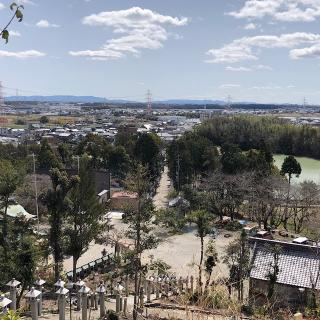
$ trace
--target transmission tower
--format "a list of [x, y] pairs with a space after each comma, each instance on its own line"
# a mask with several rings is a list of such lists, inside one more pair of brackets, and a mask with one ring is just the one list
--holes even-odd
[[2, 81], [0, 81], [0, 106], [4, 106], [4, 101], [3, 90]]
[[304, 97], [303, 100], [303, 108], [305, 109], [308, 105], [308, 103], [306, 97]]
[[150, 90], [148, 90], [147, 93], [147, 107], [148, 113], [151, 113], [152, 111], [152, 94]]
[[226, 108], [227, 110], [231, 110], [232, 108], [231, 109], [232, 103], [232, 98], [229, 94], [227, 98], [227, 103]]

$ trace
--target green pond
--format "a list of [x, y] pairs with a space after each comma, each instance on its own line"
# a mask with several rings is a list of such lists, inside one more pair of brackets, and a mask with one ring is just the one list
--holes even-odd
[[[320, 160], [310, 159], [312, 158], [300, 157], [295, 157], [300, 164], [302, 169], [302, 171], [301, 175], [297, 178], [294, 176], [292, 180], [294, 182], [301, 182], [305, 180], [311, 180], [317, 183], [320, 183]], [[282, 165], [282, 164], [286, 156], [287, 155], [274, 155], [275, 164], [280, 170]]]

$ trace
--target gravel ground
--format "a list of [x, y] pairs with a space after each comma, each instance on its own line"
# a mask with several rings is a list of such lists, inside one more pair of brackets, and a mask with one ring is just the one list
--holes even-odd
[[[143, 256], [144, 261], [150, 261], [150, 255], [154, 255], [154, 259], [160, 259], [164, 261], [172, 267], [171, 272], [179, 276], [197, 275], [197, 266], [191, 264], [198, 263], [200, 256], [200, 240], [196, 236], [196, 232], [195, 227], [189, 226], [184, 229], [182, 234], [171, 236], [166, 233], [166, 231], [159, 228], [156, 230], [158, 234], [161, 234], [162, 243], [155, 249], [146, 251]], [[215, 277], [227, 276], [228, 272], [226, 265], [221, 263], [225, 248], [237, 235], [233, 233], [229, 239], [224, 237], [224, 231], [217, 236], [215, 241], [216, 247], [220, 261], [215, 269]], [[161, 178], [159, 187], [154, 198], [154, 202], [157, 209], [166, 207], [167, 203], [167, 197], [170, 187], [168, 180], [168, 169], [165, 167], [164, 171]], [[113, 249], [109, 246], [100, 245], [92, 243], [86, 253], [82, 255], [78, 262], [78, 267], [101, 257], [101, 252], [104, 248], [109, 252], [113, 252]], [[116, 230], [125, 230], [126, 226], [119, 220], [111, 220]], [[64, 261], [64, 269], [68, 271], [72, 269], [72, 259], [69, 258]], [[205, 244], [209, 241], [210, 237], [206, 237]]]

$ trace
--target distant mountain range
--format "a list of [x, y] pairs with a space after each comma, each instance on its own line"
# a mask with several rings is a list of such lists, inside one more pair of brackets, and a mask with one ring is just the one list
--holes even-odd
[[108, 103], [106, 102], [123, 103], [128, 101], [120, 100], [109, 100], [104, 98], [92, 96], [80, 96], [66, 95], [44, 96], [40, 96], [36, 95], [38, 96], [13, 96], [5, 97], [6, 102], [7, 101], [13, 102], [15, 101], [20, 102], [24, 101], [31, 102], [45, 102], [66, 103]]
[[[54, 96], [10, 96], [5, 98], [6, 101], [11, 102], [24, 102], [22, 101], [31, 102], [43, 102], [66, 103], [139, 103], [139, 102], [127, 100], [119, 100], [108, 99], [100, 97], [90, 96], [84, 96], [62, 95], [56, 95]], [[154, 101], [155, 104], [160, 104], [183, 105], [187, 104], [194, 105], [207, 105], [205, 104], [212, 105], [225, 105], [226, 103], [225, 101], [217, 100], [199, 100], [177, 99], [170, 99], [172, 100]]]

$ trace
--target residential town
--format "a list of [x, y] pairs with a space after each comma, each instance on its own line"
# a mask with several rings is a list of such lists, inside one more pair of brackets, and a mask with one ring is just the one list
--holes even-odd
[[147, 0], [0, 0], [0, 320], [245, 320], [320, 320], [320, 102], [319, 79], [320, 35], [319, 30], [320, 0], [231, 0], [225, 1]]

